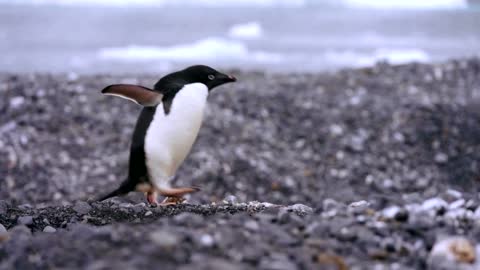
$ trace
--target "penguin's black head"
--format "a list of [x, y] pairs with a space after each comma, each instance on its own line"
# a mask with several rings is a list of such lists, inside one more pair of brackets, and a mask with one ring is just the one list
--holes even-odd
[[194, 65], [196, 66], [191, 66], [181, 71], [183, 77], [190, 83], [200, 83], [204, 84], [211, 90], [216, 87], [230, 82], [235, 82], [236, 78], [230, 75], [227, 75], [216, 70], [208, 66], [202, 65]]

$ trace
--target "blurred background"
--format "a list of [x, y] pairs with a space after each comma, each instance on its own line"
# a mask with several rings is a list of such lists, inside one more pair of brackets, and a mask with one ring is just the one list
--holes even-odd
[[370, 65], [379, 60], [386, 60], [394, 64], [410, 62], [434, 62], [454, 58], [480, 55], [480, 2], [472, 0], [322, 0], [137, 0], [0, 0], [0, 71], [17, 72], [33, 72], [124, 73], [158, 73], [195, 63], [211, 64], [217, 67], [292, 72], [330, 70], [346, 67], [360, 67]]

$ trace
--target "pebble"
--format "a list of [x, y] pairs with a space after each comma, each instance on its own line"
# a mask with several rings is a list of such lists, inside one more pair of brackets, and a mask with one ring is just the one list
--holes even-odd
[[87, 202], [80, 201], [76, 202], [72, 209], [79, 214], [82, 215], [84, 215], [90, 212], [92, 208]]
[[310, 207], [303, 204], [293, 204], [295, 205], [287, 206], [285, 209], [285, 210], [294, 212], [295, 213], [302, 216], [305, 215], [314, 213], [313, 212], [313, 208]]
[[449, 210], [457, 209], [460, 208], [464, 206], [466, 201], [464, 200], [466, 199], [459, 199], [453, 202], [448, 206]]
[[179, 242], [179, 239], [177, 235], [171, 232], [163, 230], [158, 230], [151, 233], [150, 234], [150, 238], [154, 244], [155, 243], [158, 246], [164, 248], [172, 248], [176, 246]]
[[258, 222], [257, 222], [253, 220], [249, 220], [245, 222], [245, 228], [246, 228], [252, 231], [258, 231], [259, 229], [259, 227]]
[[9, 237], [9, 235], [5, 227], [0, 223], [0, 243], [8, 239]]
[[6, 201], [0, 200], [0, 215], [5, 215], [7, 213], [8, 207], [8, 203]]
[[10, 99], [10, 106], [12, 109], [16, 109], [23, 105], [25, 101], [25, 98], [22, 96], [17, 96]]
[[18, 223], [22, 225], [32, 225], [33, 223], [33, 217], [31, 216], [23, 216], [18, 218]]
[[435, 197], [427, 200], [423, 202], [421, 206], [421, 210], [426, 211], [438, 211], [442, 209], [446, 209], [448, 207], [448, 203], [444, 200], [440, 198]]
[[120, 202], [119, 207], [124, 208], [129, 208], [133, 206], [131, 203], [121, 203]]
[[444, 153], [437, 153], [434, 158], [436, 163], [442, 164], [446, 163], [448, 160], [448, 156]]
[[202, 234], [200, 238], [200, 244], [205, 247], [210, 247], [214, 245], [214, 239], [211, 235], [207, 234]]
[[225, 204], [234, 204], [238, 203], [238, 200], [236, 196], [232, 195], [228, 195], [228, 197], [227, 195], [223, 201]]
[[353, 202], [348, 205], [348, 208], [349, 212], [356, 214], [360, 214], [365, 212], [368, 208], [370, 205], [370, 203], [364, 200], [360, 200], [362, 201]]
[[406, 221], [408, 218], [409, 213], [408, 212], [406, 209], [398, 207], [399, 206], [391, 206], [381, 211], [382, 216], [390, 220], [402, 221]]
[[[430, 253], [427, 262], [430, 270], [437, 270], [472, 269], [470, 270], [480, 269], [480, 263], [477, 259], [478, 255], [476, 249], [469, 240], [461, 236], [450, 236], [437, 241], [434, 245]], [[462, 266], [470, 266], [472, 267], [465, 268]]]
[[56, 232], [56, 229], [50, 226], [46, 226], [43, 230], [43, 232], [49, 233], [53, 233]]

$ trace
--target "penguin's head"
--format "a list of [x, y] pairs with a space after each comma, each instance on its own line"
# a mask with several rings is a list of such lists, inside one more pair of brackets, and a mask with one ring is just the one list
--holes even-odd
[[163, 77], [155, 84], [154, 89], [147, 88], [139, 85], [123, 84], [116, 84], [108, 86], [102, 90], [102, 93], [106, 95], [118, 96], [127, 99], [144, 106], [155, 106], [162, 102], [168, 104], [164, 101], [172, 100], [176, 93], [188, 84], [201, 83], [207, 87], [209, 91], [218, 86], [231, 82], [236, 82], [236, 77], [222, 73], [210, 67], [203, 65], [194, 65], [183, 70], [171, 73]]
[[208, 66], [202, 65], [195, 65], [187, 68], [181, 71], [182, 77], [186, 79], [190, 83], [202, 83], [208, 87], [209, 91], [218, 86], [222, 85], [226, 83], [235, 82], [236, 78], [231, 75], [227, 75], [216, 70]]

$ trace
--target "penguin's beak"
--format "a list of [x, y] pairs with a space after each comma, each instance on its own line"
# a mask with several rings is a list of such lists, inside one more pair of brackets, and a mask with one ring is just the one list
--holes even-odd
[[227, 83], [234, 82], [238, 80], [232, 75], [228, 75], [221, 73], [220, 74], [222, 75], [218, 76], [219, 82], [220, 80], [222, 84]]

